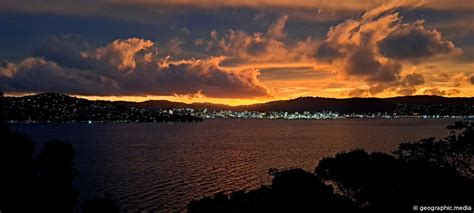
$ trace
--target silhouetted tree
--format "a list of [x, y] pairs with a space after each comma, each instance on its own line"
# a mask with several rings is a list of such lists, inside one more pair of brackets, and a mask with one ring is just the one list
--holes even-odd
[[0, 123], [4, 123], [6, 121], [7, 115], [7, 111], [5, 105], [6, 105], [5, 100], [5, 96], [4, 98], [3, 93], [1, 93], [0, 96]]
[[31, 195], [33, 184], [34, 176], [32, 156], [33, 152], [33, 143], [30, 138], [25, 135], [10, 130], [6, 124], [0, 122], [0, 169], [1, 173], [0, 178], [0, 211], [5, 212], [26, 212], [27, 208], [31, 208], [26, 203], [32, 200]]
[[62, 213], [73, 212], [74, 205], [78, 194], [71, 184], [73, 179], [77, 173], [73, 166], [73, 160], [75, 156], [74, 150], [71, 144], [58, 141], [52, 141], [48, 142], [44, 145], [44, 149], [37, 159], [32, 158], [33, 150], [34, 146], [32, 140], [26, 135], [13, 131], [5, 124], [1, 124], [0, 131], [0, 170], [2, 173], [0, 176], [0, 211], [7, 213], [12, 212], [39, 212]]
[[442, 139], [437, 140], [434, 138], [423, 139], [414, 143], [402, 143], [394, 153], [398, 158], [405, 161], [414, 160], [420, 160], [431, 164], [440, 166], [442, 167], [454, 169], [466, 177], [474, 178], [474, 123], [460, 121], [446, 127], [449, 131], [449, 136]]
[[77, 175], [77, 171], [73, 167], [73, 161], [75, 156], [75, 152], [72, 146], [72, 144], [59, 141], [50, 141], [44, 145], [44, 149], [36, 161], [36, 178], [37, 180], [38, 206], [42, 207], [49, 212], [72, 212], [74, 205], [75, 205], [78, 194], [71, 184], [73, 179]]
[[103, 198], [99, 198], [87, 200], [83, 203], [81, 207], [82, 213], [119, 213], [120, 211], [119, 205], [118, 205], [117, 201], [109, 197], [105, 197]]
[[229, 195], [222, 193], [218, 193], [211, 197], [206, 197], [198, 201], [192, 201], [188, 206], [188, 212], [198, 213], [243, 212], [316, 212], [339, 211], [347, 211], [356, 212], [356, 207], [351, 201], [344, 198], [333, 193], [332, 187], [326, 185], [318, 178], [313, 174], [300, 169], [292, 169], [288, 170], [278, 171], [273, 170], [270, 174], [274, 177], [270, 186], [263, 186], [257, 189], [246, 192], [242, 191], [233, 192]]
[[325, 181], [329, 181], [337, 187], [336, 189], [345, 196], [351, 198], [358, 203], [361, 207], [366, 206], [370, 201], [371, 195], [382, 200], [387, 199], [383, 197], [389, 189], [385, 187], [388, 182], [384, 179], [380, 179], [379, 175], [373, 175], [376, 174], [385, 175], [388, 177], [394, 177], [396, 180], [397, 171], [393, 170], [394, 167], [398, 167], [398, 161], [393, 157], [380, 153], [374, 153], [370, 155], [363, 150], [356, 150], [348, 153], [340, 153], [335, 156], [322, 159], [319, 163], [315, 170], [316, 175]]
[[273, 211], [280, 212], [305, 212], [350, 211], [356, 211], [355, 206], [349, 200], [335, 194], [334, 195], [333, 187], [323, 183], [321, 179], [312, 174], [301, 169], [292, 169], [288, 170], [278, 171], [272, 174], [273, 178], [271, 186], [271, 191], [272, 199], [269, 206], [274, 207]]
[[337, 186], [337, 191], [347, 197], [353, 199], [363, 210], [371, 212], [405, 212], [411, 209], [415, 205], [465, 205], [471, 202], [474, 189], [474, 185], [473, 180], [461, 176], [452, 170], [429, 164], [422, 161], [401, 161], [392, 156], [381, 153], [374, 153], [370, 154], [362, 150], [357, 150], [346, 153], [340, 153], [333, 157], [322, 159], [315, 170], [316, 175], [322, 179]]

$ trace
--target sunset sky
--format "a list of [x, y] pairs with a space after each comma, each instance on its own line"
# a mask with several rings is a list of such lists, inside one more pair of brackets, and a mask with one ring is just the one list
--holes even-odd
[[18, 95], [45, 92], [55, 92], [95, 99], [140, 101], [150, 99], [162, 99], [187, 102], [210, 102], [236, 105], [307, 96], [338, 97], [384, 97], [414, 95], [474, 96], [474, 0], [421, 0], [391, 1], [369, 0], [179, 0], [81, 0], [0, 0], [0, 90], [9, 95]]

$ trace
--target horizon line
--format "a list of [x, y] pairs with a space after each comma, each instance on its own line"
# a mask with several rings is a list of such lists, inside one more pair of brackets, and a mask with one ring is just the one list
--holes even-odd
[[[159, 99], [147, 99], [138, 101], [134, 100], [118, 99], [106, 99], [106, 97], [132, 97], [130, 96], [100, 96], [76, 95], [64, 93], [54, 92], [27, 93], [12, 93], [4, 92], [4, 97], [22, 97], [39, 95], [44, 94], [54, 94], [65, 95], [71, 97], [89, 100], [90, 101], [99, 101], [122, 102], [127, 102], [142, 103], [150, 101], [166, 101], [170, 102], [190, 105], [195, 104], [205, 104], [224, 105], [232, 107], [247, 106], [274, 102], [281, 101], [290, 101], [302, 98], [310, 98], [333, 99], [339, 100], [354, 99], [388, 99], [392, 98], [415, 97], [438, 97], [451, 99], [460, 98], [474, 98], [474, 96], [456, 96], [428, 95], [415, 95], [399, 96], [379, 97], [375, 96], [367, 97], [353, 96], [355, 97], [334, 97], [312, 96], [300, 96], [292, 98], [284, 99], [277, 99], [259, 102], [246, 104], [240, 104], [234, 105], [230, 104], [205, 101], [195, 101], [189, 102], [181, 101], [169, 100], [165, 98]], [[132, 96], [135, 97], [150, 97], [148, 96]]]

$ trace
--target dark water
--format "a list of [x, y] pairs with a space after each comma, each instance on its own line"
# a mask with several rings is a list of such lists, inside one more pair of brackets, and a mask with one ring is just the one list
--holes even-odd
[[299, 167], [312, 171], [322, 157], [329, 156], [341, 151], [361, 148], [371, 151], [389, 152], [397, 148], [400, 142], [411, 142], [429, 136], [444, 136], [448, 133], [443, 128], [454, 120], [366, 120], [351, 120], [208, 120], [202, 123], [182, 123], [158, 124], [150, 123], [128, 124], [111, 123], [107, 124], [14, 124], [15, 128], [33, 137], [38, 150], [46, 140], [61, 139], [73, 143], [77, 152], [75, 166], [81, 171], [76, 183], [80, 191], [82, 200], [108, 194], [119, 201], [121, 208], [130, 212], [180, 212], [185, 210], [187, 202], [220, 191], [225, 191], [256, 188], [262, 184], [267, 184], [271, 180], [267, 173], [269, 168]]

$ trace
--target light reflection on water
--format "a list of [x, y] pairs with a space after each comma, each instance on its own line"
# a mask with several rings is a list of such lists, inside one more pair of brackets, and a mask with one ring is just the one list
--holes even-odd
[[377, 120], [348, 119], [342, 120], [207, 120], [201, 123], [148, 123], [68, 124], [15, 124], [13, 127], [33, 137], [38, 150], [45, 141], [52, 139], [62, 139], [74, 144], [77, 154], [75, 165], [80, 172], [76, 182], [81, 194], [81, 199], [91, 198], [108, 194], [119, 201], [121, 208], [130, 211], [159, 212], [184, 211], [189, 201], [221, 191], [226, 191], [255, 188], [272, 180], [267, 174], [269, 168], [278, 168], [299, 167], [312, 171], [320, 159], [325, 156], [331, 156], [340, 151], [361, 148], [371, 151], [389, 152], [397, 148], [399, 142], [411, 142], [426, 137], [436, 136], [441, 137], [448, 133], [442, 129], [454, 120], [414, 120], [410, 119], [392, 120]]

